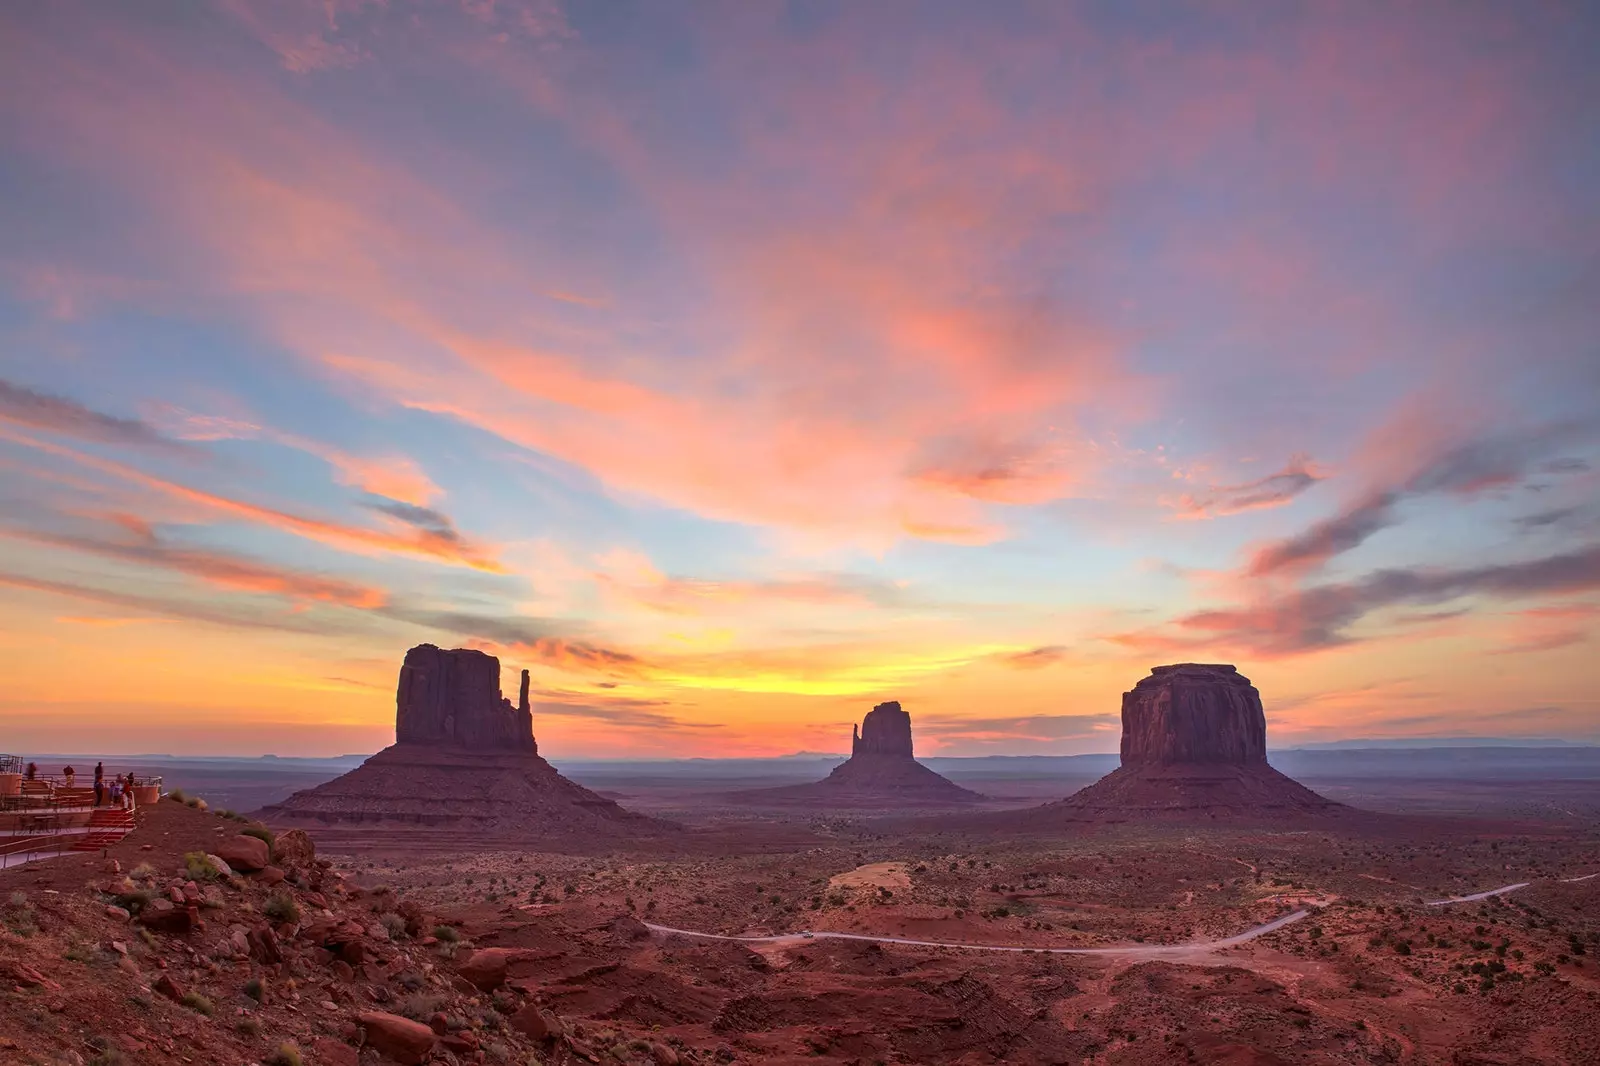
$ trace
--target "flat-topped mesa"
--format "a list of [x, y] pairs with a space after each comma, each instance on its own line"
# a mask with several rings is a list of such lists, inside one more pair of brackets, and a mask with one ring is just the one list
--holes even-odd
[[514, 707], [500, 692], [500, 660], [483, 652], [469, 649], [443, 650], [429, 643], [410, 648], [400, 670], [397, 691], [396, 738], [398, 744], [420, 744], [488, 751], [537, 753], [529, 702], [529, 673], [522, 671], [519, 704]]
[[1267, 766], [1266, 723], [1260, 693], [1233, 665], [1184, 663], [1157, 667], [1123, 696], [1121, 756], [1122, 767], [1224, 764], [1236, 766]]
[[898, 701], [889, 701], [875, 706], [865, 717], [858, 731], [853, 731], [852, 756], [884, 756], [913, 758], [913, 750], [910, 714], [902, 709]]

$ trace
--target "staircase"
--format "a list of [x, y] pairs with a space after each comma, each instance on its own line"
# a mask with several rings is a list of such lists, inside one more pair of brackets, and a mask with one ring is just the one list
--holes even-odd
[[136, 826], [132, 812], [119, 808], [96, 808], [91, 815], [88, 830], [84, 837], [73, 845], [74, 851], [96, 851], [120, 842]]

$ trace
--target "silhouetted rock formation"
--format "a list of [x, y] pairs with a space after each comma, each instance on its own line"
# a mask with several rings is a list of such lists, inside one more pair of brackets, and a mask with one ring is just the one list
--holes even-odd
[[1266, 722], [1259, 691], [1231, 665], [1180, 664], [1156, 667], [1123, 696], [1121, 754], [1123, 767], [1195, 764], [1266, 765]]
[[425, 643], [409, 650], [399, 673], [396, 702], [396, 742], [340, 778], [301, 792], [259, 813], [266, 820], [278, 824], [441, 826], [508, 836], [586, 838], [657, 833], [674, 827], [628, 810], [564, 777], [538, 755], [532, 730], [528, 671], [522, 671], [519, 704], [515, 708], [499, 692], [499, 659], [475, 650], [443, 650]]
[[913, 758], [913, 751], [910, 714], [902, 709], [898, 701], [890, 701], [878, 705], [866, 715], [860, 727], [853, 727], [852, 756], [879, 756]]
[[1038, 813], [1065, 817], [1070, 820], [1133, 821], [1164, 817], [1204, 819], [1299, 816], [1340, 812], [1348, 809], [1320, 796], [1267, 765], [1265, 716], [1259, 693], [1231, 664], [1179, 664], [1157, 667], [1122, 697], [1122, 767], [1065, 800], [1036, 809]]
[[895, 700], [877, 705], [853, 731], [852, 758], [834, 768], [828, 777], [815, 783], [738, 794], [751, 802], [773, 804], [886, 808], [949, 806], [980, 802], [986, 797], [960, 787], [914, 759], [910, 716]]
[[443, 650], [429, 643], [410, 648], [401, 667], [397, 695], [396, 741], [403, 744], [438, 744], [475, 750], [537, 752], [528, 698], [529, 674], [522, 671], [520, 702], [515, 709], [500, 692], [500, 665], [498, 659], [483, 652], [469, 649]]

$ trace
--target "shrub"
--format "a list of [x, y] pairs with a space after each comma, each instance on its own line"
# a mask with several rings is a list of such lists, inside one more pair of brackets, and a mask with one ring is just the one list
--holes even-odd
[[167, 798], [179, 803], [187, 803], [187, 795], [180, 789], [174, 789], [167, 793]]
[[188, 805], [202, 812], [208, 811], [208, 803], [203, 799], [195, 799]]
[[215, 1007], [211, 1000], [196, 991], [189, 991], [183, 995], [181, 1000], [182, 1004], [201, 1014], [209, 1017], [214, 1014]]
[[158, 877], [158, 872], [154, 866], [147, 862], [142, 862], [132, 870], [129, 876], [135, 880], [150, 880]]
[[419, 1022], [426, 1022], [435, 1013], [439, 1011], [443, 1002], [439, 997], [422, 994], [416, 994], [403, 997], [397, 1001], [395, 1013]]
[[460, 939], [459, 933], [454, 927], [447, 925], [439, 925], [434, 928], [432, 935], [438, 940], [445, 943], [457, 943]]
[[8, 905], [13, 908], [25, 908], [29, 905], [29, 900], [26, 893], [20, 890], [12, 892], [9, 898]]
[[380, 923], [392, 940], [400, 940], [406, 936], [406, 920], [396, 912], [388, 912], [381, 916]]
[[266, 1066], [303, 1066], [304, 1061], [298, 1048], [293, 1042], [285, 1042], [266, 1061]]
[[259, 1035], [261, 1031], [261, 1023], [253, 1017], [247, 1016], [241, 1018], [236, 1022], [235, 1029], [241, 1036], [254, 1037]]
[[271, 896], [263, 906], [263, 914], [270, 919], [281, 922], [297, 922], [300, 917], [300, 910], [297, 903], [292, 895], [286, 892], [278, 892]]
[[205, 852], [198, 851], [186, 852], [184, 857], [185, 871], [189, 879], [199, 882], [204, 881], [215, 881], [220, 875], [220, 871], [211, 859]]
[[262, 979], [258, 978], [253, 978], [244, 985], [243, 991], [246, 995], [259, 1003], [264, 1001], [266, 994], [266, 987]]
[[261, 840], [267, 844], [270, 853], [275, 847], [275, 836], [271, 830], [262, 825], [250, 825], [240, 831], [241, 835], [253, 837]]

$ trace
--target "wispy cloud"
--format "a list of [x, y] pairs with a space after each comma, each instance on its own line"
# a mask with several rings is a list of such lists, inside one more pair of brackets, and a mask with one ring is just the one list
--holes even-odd
[[1444, 493], [1468, 497], [1519, 483], [1554, 452], [1588, 442], [1600, 432], [1600, 420], [1582, 419], [1544, 425], [1521, 431], [1489, 436], [1459, 444], [1433, 456], [1407, 477], [1393, 486], [1372, 490], [1338, 514], [1294, 536], [1259, 548], [1251, 558], [1245, 572], [1253, 577], [1315, 568], [1362, 545], [1374, 534], [1400, 522], [1399, 506], [1409, 498]]
[[1286, 505], [1328, 475], [1314, 466], [1308, 456], [1293, 456], [1283, 470], [1252, 481], [1234, 485], [1211, 486], [1201, 493], [1185, 494], [1167, 503], [1180, 519], [1203, 519], [1227, 516]]
[[116, 540], [0, 525], [0, 535], [145, 566], [174, 570], [220, 588], [282, 596], [294, 600], [314, 600], [361, 608], [378, 607], [387, 601], [385, 590], [336, 578], [293, 570], [229, 553], [164, 543], [147, 525], [131, 540]]
[[1440, 604], [1472, 595], [1508, 599], [1541, 595], [1578, 593], [1600, 588], [1600, 545], [1567, 553], [1513, 563], [1457, 568], [1384, 569], [1357, 581], [1324, 585], [1265, 595], [1242, 606], [1201, 610], [1181, 617], [1170, 626], [1121, 634], [1111, 639], [1134, 648], [1186, 651], [1204, 648], [1238, 649], [1260, 657], [1281, 657], [1350, 644], [1360, 640], [1350, 630], [1376, 613], [1390, 607]]
[[489, 550], [455, 536], [442, 535], [438, 530], [418, 529], [410, 535], [401, 535], [264, 506], [181, 484], [144, 472], [134, 467], [0, 429], [0, 437], [62, 458], [141, 487], [200, 506], [212, 512], [270, 527], [349, 551], [368, 554], [393, 553], [413, 556], [498, 573], [504, 569]]
[[202, 454], [180, 441], [164, 434], [154, 426], [142, 420], [111, 415], [90, 408], [70, 399], [40, 392], [0, 379], [0, 420], [48, 432], [100, 443], [147, 448], [194, 457]]

